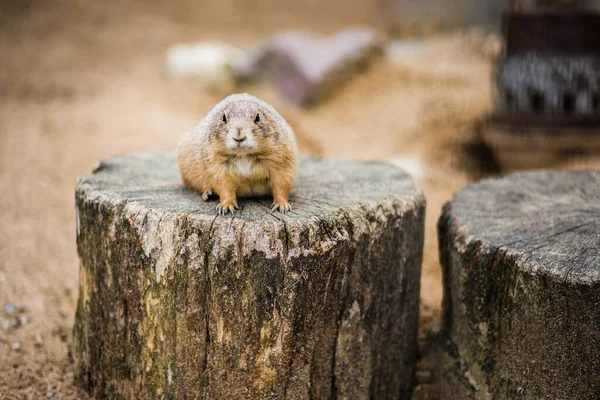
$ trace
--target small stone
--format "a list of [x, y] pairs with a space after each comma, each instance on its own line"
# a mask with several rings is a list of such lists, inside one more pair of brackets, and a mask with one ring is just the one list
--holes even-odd
[[68, 340], [68, 335], [67, 330], [63, 327], [59, 327], [54, 333], [59, 337], [62, 342], [67, 342]]
[[65, 283], [65, 293], [67, 296], [71, 296], [73, 294], [74, 290], [73, 291], [74, 285], [72, 281], [69, 281]]
[[518, 387], [516, 390], [517, 395], [522, 395], [524, 392], [524, 388], [522, 387]]
[[29, 321], [28, 317], [25, 315], [20, 315], [18, 319], [20, 325], [24, 325], [28, 323]]
[[241, 50], [221, 42], [209, 41], [202, 41], [194, 43], [180, 43], [173, 46], [168, 49], [166, 57], [166, 63], [168, 71], [171, 75], [180, 77], [197, 76], [204, 76], [211, 78], [225, 69], [232, 59], [241, 55]]
[[35, 344], [38, 348], [39, 347], [43, 344], [43, 341], [39, 333], [36, 333], [35, 340]]
[[15, 312], [16, 310], [16, 306], [13, 304], [9, 304], [5, 306], [4, 307], [4, 312], [8, 314], [11, 314]]
[[46, 395], [47, 398], [50, 399], [54, 397], [54, 392], [48, 392]]
[[20, 343], [19, 342], [15, 342], [11, 344], [11, 349], [14, 351], [20, 351], [21, 347]]

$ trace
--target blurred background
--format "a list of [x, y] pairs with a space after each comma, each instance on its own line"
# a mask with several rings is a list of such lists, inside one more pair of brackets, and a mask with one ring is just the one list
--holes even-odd
[[336, 158], [389, 161], [408, 171], [425, 193], [428, 202], [421, 296], [421, 353], [414, 399], [436, 398], [427, 359], [429, 339], [437, 330], [442, 292], [435, 226], [442, 206], [465, 183], [523, 168], [600, 168], [598, 119], [600, 95], [597, 1], [389, 0], [204, 0], [108, 0], [100, 2], [77, 0], [0, 0], [0, 398], [87, 398], [75, 388], [68, 352], [78, 287], [78, 262], [75, 245], [74, 189], [77, 177], [90, 173], [101, 159], [123, 152], [175, 147], [182, 132], [191, 129], [219, 99], [233, 92], [249, 92], [273, 104], [294, 127], [302, 153]]

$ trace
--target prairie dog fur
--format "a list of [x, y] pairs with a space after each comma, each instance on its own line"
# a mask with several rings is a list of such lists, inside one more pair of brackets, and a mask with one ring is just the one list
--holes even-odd
[[178, 147], [178, 160], [181, 176], [185, 187], [200, 192], [204, 201], [214, 194], [219, 196], [219, 204], [217, 210], [219, 214], [233, 213], [238, 207], [237, 197], [273, 195], [273, 209], [286, 214], [291, 208], [288, 202], [296, 170], [297, 149], [293, 130], [274, 108], [260, 99], [248, 94], [234, 94], [227, 97], [214, 106], [204, 117], [192, 132], [185, 133]]

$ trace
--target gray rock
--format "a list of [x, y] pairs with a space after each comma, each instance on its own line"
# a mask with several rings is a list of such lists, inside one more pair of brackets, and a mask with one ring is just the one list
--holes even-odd
[[7, 304], [9, 305], [4, 306], [4, 312], [7, 314], [13, 314], [16, 310], [16, 309], [15, 305], [11, 304]]
[[323, 37], [300, 31], [289, 31], [274, 35], [258, 45], [248, 53], [247, 57], [240, 59], [232, 65], [232, 70], [238, 81], [251, 81], [270, 74], [280, 93], [290, 101], [303, 105], [310, 105], [327, 97], [350, 79], [353, 75], [367, 67], [375, 55], [383, 54], [383, 39], [373, 30], [365, 28], [349, 28], [332, 35]]

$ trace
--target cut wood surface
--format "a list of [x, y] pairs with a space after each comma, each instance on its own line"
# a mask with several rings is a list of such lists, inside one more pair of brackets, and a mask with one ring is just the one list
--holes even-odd
[[270, 213], [271, 198], [239, 199], [240, 210], [233, 216], [216, 216], [217, 199], [204, 203], [199, 194], [183, 189], [173, 152], [151, 152], [118, 156], [102, 162], [93, 175], [79, 179], [76, 192], [78, 250], [80, 258], [80, 291], [71, 352], [74, 360], [77, 382], [96, 397], [222, 399], [368, 399], [398, 399], [410, 390], [417, 349], [417, 332], [425, 200], [406, 173], [388, 164], [301, 158], [298, 175], [290, 200], [293, 210], [288, 214]]
[[440, 254], [444, 277], [443, 327], [438, 375], [445, 398], [484, 399], [600, 399], [600, 171], [539, 171], [513, 174], [501, 179], [489, 180], [466, 186], [445, 207], [439, 223]]

